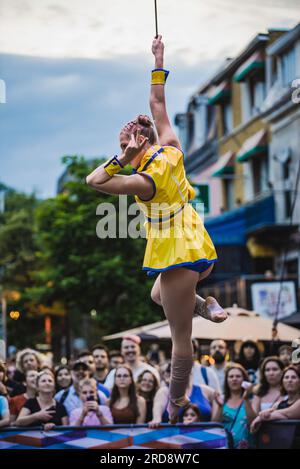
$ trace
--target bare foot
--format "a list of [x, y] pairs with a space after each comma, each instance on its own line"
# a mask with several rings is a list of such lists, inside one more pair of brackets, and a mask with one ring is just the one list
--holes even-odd
[[205, 301], [206, 309], [206, 313], [207, 313], [204, 317], [209, 320], [213, 322], [220, 323], [226, 320], [228, 316], [226, 311], [219, 305], [216, 299], [210, 296], [208, 296]]
[[169, 414], [169, 423], [174, 425], [174, 424], [178, 423], [178, 418], [179, 410], [182, 408], [186, 407], [190, 402], [189, 398], [185, 395], [184, 397], [172, 400], [170, 398], [169, 404], [167, 409]]

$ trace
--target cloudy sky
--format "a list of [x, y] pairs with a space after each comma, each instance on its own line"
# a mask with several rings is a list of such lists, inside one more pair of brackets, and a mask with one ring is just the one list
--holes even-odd
[[[150, 48], [154, 32], [154, 9], [152, 0], [0, 0], [0, 78], [4, 79], [7, 89], [7, 104], [0, 104], [0, 182], [27, 192], [34, 190], [42, 197], [55, 195], [57, 179], [62, 171], [60, 157], [66, 154], [81, 154], [86, 156], [111, 155], [118, 152], [118, 130], [127, 121], [139, 113], [148, 113], [149, 73], [153, 62]], [[159, 16], [159, 32], [163, 34], [166, 50], [166, 68], [171, 70], [167, 87], [168, 109], [173, 120], [175, 113], [184, 111], [189, 97], [216, 69], [226, 57], [234, 57], [259, 32], [264, 32], [269, 28], [291, 28], [299, 22], [299, 0], [233, 0], [157, 0]]]

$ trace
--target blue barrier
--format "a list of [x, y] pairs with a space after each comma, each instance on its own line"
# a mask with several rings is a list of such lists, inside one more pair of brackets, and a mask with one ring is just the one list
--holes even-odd
[[45, 432], [40, 428], [9, 427], [0, 430], [0, 449], [16, 450], [21, 449], [135, 449], [157, 450], [162, 449], [228, 449], [227, 433], [222, 424], [214, 423], [198, 423], [189, 425], [178, 424], [174, 425], [162, 424], [158, 429], [151, 429], [145, 425], [114, 425], [98, 427], [55, 427], [52, 431]]

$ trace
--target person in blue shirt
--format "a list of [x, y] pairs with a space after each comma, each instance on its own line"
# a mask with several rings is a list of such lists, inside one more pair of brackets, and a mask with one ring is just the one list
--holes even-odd
[[0, 428], [1, 428], [9, 426], [10, 422], [10, 416], [8, 404], [6, 397], [0, 395]]

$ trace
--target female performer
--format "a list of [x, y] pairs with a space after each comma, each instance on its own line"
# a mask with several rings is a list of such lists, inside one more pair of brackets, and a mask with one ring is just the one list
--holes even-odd
[[[155, 57], [155, 68], [152, 73], [150, 105], [155, 127], [148, 116], [140, 115], [134, 120], [127, 123], [120, 133], [121, 156], [115, 156], [87, 176], [87, 183], [98, 191], [106, 193], [134, 195], [146, 218], [147, 243], [143, 265], [143, 269], [151, 275], [159, 274], [154, 284], [151, 295], [152, 299], [162, 307], [169, 322], [172, 335], [172, 365], [170, 391], [169, 423], [176, 423], [178, 419], [178, 409], [190, 403], [185, 394], [193, 362], [193, 351], [191, 339], [192, 329], [192, 318], [195, 313], [215, 322], [223, 322], [227, 315], [214, 298], [209, 297], [205, 300], [196, 294], [197, 283], [209, 275], [217, 258], [216, 251], [199, 215], [188, 202], [194, 197], [194, 191], [186, 177], [180, 143], [171, 125], [167, 114], [164, 87], [169, 72], [163, 69], [164, 47], [161, 35], [152, 42], [152, 51]], [[128, 176], [116, 174], [128, 163], [133, 167], [133, 174]]]

